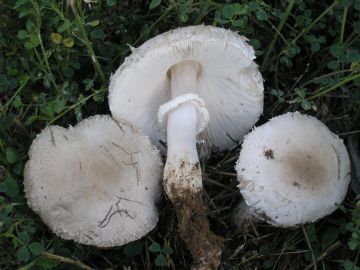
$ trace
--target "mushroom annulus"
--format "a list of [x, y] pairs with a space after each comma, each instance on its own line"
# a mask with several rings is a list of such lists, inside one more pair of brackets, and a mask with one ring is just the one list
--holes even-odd
[[162, 165], [159, 153], [146, 137], [142, 133], [127, 122], [103, 115], [92, 117], [82, 121], [75, 126], [67, 129], [57, 126], [49, 126], [40, 133], [33, 142], [29, 151], [30, 158], [25, 167], [24, 178], [25, 194], [29, 205], [58, 236], [65, 239], [71, 239], [79, 243], [103, 247], [122, 245], [140, 238], [154, 228], [158, 220], [158, 214], [156, 203], [161, 193], [160, 179], [162, 174]]
[[164, 171], [163, 186], [176, 211], [180, 235], [191, 252], [193, 259], [193, 269], [217, 269], [220, 262], [222, 240], [211, 232], [207, 218], [207, 207], [202, 197], [203, 193], [202, 178], [196, 142], [201, 142], [200, 156], [205, 158], [211, 150], [220, 151], [234, 147], [243, 136], [257, 121], [263, 109], [263, 79], [254, 60], [255, 56], [253, 48], [246, 43], [247, 39], [231, 31], [211, 26], [200, 25], [181, 28], [164, 33], [149, 40], [138, 48], [132, 48], [132, 53], [112, 76], [109, 91], [109, 106], [114, 117], [126, 119], [141, 129], [161, 149], [161, 141], [167, 142], [167, 159]]
[[[259, 219], [276, 226], [285, 227], [300, 225], [318, 220], [336, 210], [345, 197], [350, 179], [350, 162], [346, 148], [342, 140], [328, 129], [322, 122], [313, 117], [296, 112], [288, 113], [275, 117], [263, 125], [256, 128], [245, 137], [236, 167], [240, 191], [251, 213]], [[242, 219], [243, 215], [238, 215], [237, 219]], [[248, 212], [248, 210], [241, 209], [241, 211]]]

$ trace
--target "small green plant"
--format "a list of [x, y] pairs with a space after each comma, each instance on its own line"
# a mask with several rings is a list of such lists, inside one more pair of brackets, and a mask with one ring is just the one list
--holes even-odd
[[307, 244], [309, 249], [305, 254], [305, 258], [310, 262], [317, 258], [326, 251], [333, 245], [337, 246], [339, 243], [335, 243], [340, 235], [340, 230], [338, 226], [330, 225], [323, 229], [323, 231], [317, 231], [315, 224], [311, 224], [304, 230], [304, 234], [306, 233], [307, 240]]
[[354, 262], [353, 262], [349, 260], [344, 260], [346, 261], [343, 261], [341, 265], [342, 265], [343, 269], [344, 270], [360, 270], [360, 267], [355, 265]]
[[349, 239], [347, 242], [349, 248], [354, 251], [359, 250], [360, 250], [360, 200], [358, 200], [354, 209], [350, 211], [351, 215], [351, 220], [345, 225], [345, 229], [350, 235]]
[[273, 89], [272, 88], [271, 93], [273, 96], [277, 97], [277, 98], [279, 102], [283, 102], [285, 101], [284, 96], [285, 92], [284, 94], [284, 91], [277, 89]]
[[[346, 141], [347, 134], [360, 133], [360, 0], [335, 0], [331, 1], [297, 0], [266, 1], [262, 0], [227, 1], [197, 0], [104, 1], [62, 0], [2, 0], [0, 4], [0, 269], [40, 270], [69, 269], [68, 263], [76, 265], [79, 261], [96, 269], [120, 268], [127, 266], [133, 269], [146, 269], [152, 264], [162, 268], [181, 264], [185, 270], [192, 262], [178, 244], [175, 257], [168, 243], [159, 238], [150, 241], [146, 238], [128, 244], [124, 247], [103, 250], [60, 239], [50, 232], [44, 223], [27, 207], [23, 192], [23, 172], [29, 146], [39, 131], [49, 124], [67, 126], [91, 115], [109, 113], [106, 98], [109, 78], [131, 51], [128, 45], [138, 47], [146, 40], [162, 32], [182, 26], [203, 24], [229, 28], [247, 37], [254, 48], [265, 80], [265, 103], [263, 120], [290, 110], [306, 111], [328, 121], [329, 127]], [[256, 227], [256, 232], [234, 232], [228, 223], [231, 210], [235, 203], [241, 199], [234, 180], [233, 164], [239, 152], [235, 151], [204, 161], [206, 195], [210, 201], [209, 213], [212, 223], [226, 240], [223, 256], [224, 269], [313, 269], [313, 259], [319, 259], [318, 269], [359, 270], [360, 226], [359, 202], [355, 203], [356, 194], [349, 194], [344, 212], [337, 211], [332, 216], [306, 228], [310, 249], [302, 229], [285, 231], [264, 225]], [[172, 235], [174, 216], [165, 200], [160, 203], [159, 213], [173, 218], [160, 218], [157, 230], [161, 230], [161, 235]], [[235, 233], [239, 236], [238, 242], [227, 236]], [[245, 238], [244, 248], [239, 247]]]
[[169, 266], [168, 259], [170, 255], [174, 252], [172, 248], [167, 246], [161, 247], [162, 246], [158, 243], [152, 240], [152, 244], [148, 247], [149, 251], [156, 254], [156, 257], [154, 262], [156, 266], [162, 267], [166, 267]]
[[307, 99], [306, 94], [306, 89], [304, 88], [296, 88], [294, 90], [296, 94], [297, 95], [296, 100], [301, 106], [302, 109], [306, 111], [311, 109], [311, 102]]

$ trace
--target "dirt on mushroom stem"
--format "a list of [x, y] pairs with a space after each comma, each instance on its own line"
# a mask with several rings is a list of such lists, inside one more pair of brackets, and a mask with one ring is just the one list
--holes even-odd
[[194, 178], [201, 178], [200, 167], [199, 162], [193, 163], [185, 160], [181, 160], [177, 167], [171, 164], [165, 168], [163, 185], [167, 195], [174, 206], [177, 216], [180, 236], [187, 246], [191, 253], [193, 260], [192, 270], [216, 270], [220, 264], [223, 242], [222, 237], [213, 234], [210, 229], [207, 217], [207, 213], [208, 209], [203, 199], [203, 193], [202, 188], [194, 186]]

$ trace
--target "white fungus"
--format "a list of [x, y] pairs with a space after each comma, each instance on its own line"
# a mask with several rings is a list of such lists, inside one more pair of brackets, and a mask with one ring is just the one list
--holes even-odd
[[[109, 105], [113, 116], [126, 119], [141, 129], [159, 149], [163, 149], [160, 140], [166, 141], [166, 121], [159, 125], [157, 117], [159, 107], [177, 96], [189, 93], [196, 95], [203, 101], [210, 116], [209, 123], [198, 136], [198, 140], [205, 140], [204, 153], [211, 149], [221, 151], [233, 147], [248, 130], [252, 128], [262, 112], [263, 104], [263, 80], [257, 66], [254, 62], [255, 56], [253, 48], [246, 43], [247, 39], [232, 31], [210, 26], [199, 25], [181, 28], [169, 31], [150, 39], [138, 48], [134, 49], [131, 54], [124, 62], [111, 78], [109, 89]], [[197, 71], [195, 78], [188, 72], [177, 76], [179, 83], [172, 87], [175, 75], [170, 70], [176, 65], [187, 64], [192, 64]], [[159, 119], [164, 119], [164, 115], [160, 112]]]
[[158, 220], [158, 212], [155, 204], [161, 192], [159, 180], [162, 174], [162, 163], [158, 152], [143, 134], [125, 121], [115, 120], [109, 116], [96, 116], [82, 121], [74, 127], [64, 128], [57, 126], [51, 126], [44, 129], [33, 142], [29, 151], [30, 158], [25, 167], [24, 180], [25, 192], [29, 205], [56, 234], [65, 239], [72, 239], [80, 243], [102, 247], [108, 247], [125, 244], [141, 237], [154, 228]]
[[[160, 148], [160, 141], [167, 142], [167, 160], [165, 165], [163, 186], [177, 213], [180, 235], [187, 245], [194, 258], [195, 269], [216, 269], [220, 263], [221, 251], [221, 240], [210, 232], [207, 216], [207, 209], [202, 197], [202, 178], [196, 142], [203, 141], [200, 156], [205, 157], [213, 150], [224, 150], [235, 146], [242, 137], [255, 123], [262, 112], [263, 104], [263, 80], [254, 61], [255, 56], [254, 51], [245, 38], [231, 31], [211, 26], [200, 25], [181, 28], [164, 33], [149, 40], [133, 51], [112, 77], [109, 89], [109, 106], [114, 117], [126, 119], [141, 129]], [[166, 148], [162, 148], [164, 154]]]
[[268, 123], [256, 128], [245, 137], [239, 159], [236, 168], [238, 174], [239, 186], [241, 193], [254, 215], [276, 226], [293, 226], [315, 221], [333, 212], [343, 200], [346, 194], [350, 178], [350, 163], [346, 148], [342, 140], [328, 129], [324, 124], [315, 118], [295, 112], [282, 115], [271, 119]]

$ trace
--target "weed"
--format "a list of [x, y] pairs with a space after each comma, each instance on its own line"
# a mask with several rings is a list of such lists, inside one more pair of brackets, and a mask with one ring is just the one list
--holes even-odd
[[167, 257], [169, 258], [170, 255], [174, 253], [174, 252], [172, 248], [168, 246], [163, 247], [162, 248], [160, 244], [154, 241], [152, 241], [152, 243], [148, 248], [150, 252], [157, 254], [155, 259], [154, 262], [156, 266], [169, 266], [169, 263]]
[[[300, 110], [318, 117], [346, 140], [348, 134], [358, 135], [360, 131], [360, 0], [315, 1], [311, 0], [266, 1], [258, 0], [233, 1], [191, 0], [134, 0], [120, 1], [114, 0], [74, 1], [56, 0], [5, 0], [0, 3], [0, 269], [121, 269], [125, 267], [133, 269], [171, 268], [188, 269], [192, 259], [177, 236], [175, 214], [167, 200], [160, 203], [160, 221], [157, 228], [144, 238], [124, 246], [103, 250], [62, 240], [50, 232], [41, 220], [27, 208], [23, 192], [23, 172], [29, 146], [41, 129], [50, 124], [68, 125], [94, 114], [109, 113], [106, 97], [109, 78], [130, 52], [129, 45], [136, 47], [157, 34], [176, 27], [203, 23], [231, 29], [247, 36], [256, 53], [265, 81], [265, 109], [260, 124], [275, 115], [288, 111]], [[209, 206], [209, 217], [213, 231], [226, 239], [222, 265], [223, 269], [359, 269], [359, 207], [355, 190], [350, 190], [341, 210], [324, 219], [303, 228], [277, 229], [265, 224], [250, 224], [241, 231], [232, 224], [231, 209], [241, 200], [233, 167], [240, 151], [236, 149], [203, 161], [205, 198]]]

